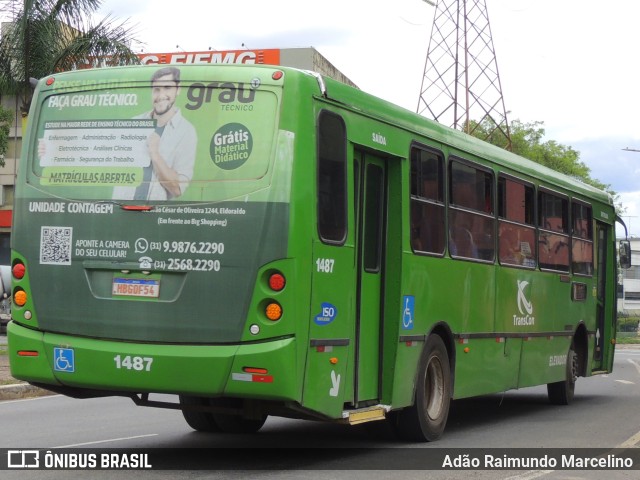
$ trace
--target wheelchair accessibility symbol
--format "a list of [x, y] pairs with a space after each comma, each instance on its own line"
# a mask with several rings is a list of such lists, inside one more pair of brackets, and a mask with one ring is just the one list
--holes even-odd
[[415, 296], [404, 296], [402, 304], [403, 304], [402, 323], [402, 329], [407, 330], [413, 329], [414, 323], [414, 314]]
[[72, 373], [75, 371], [74, 353], [74, 349], [64, 348], [60, 348], [56, 347], [54, 350], [54, 370], [56, 371]]

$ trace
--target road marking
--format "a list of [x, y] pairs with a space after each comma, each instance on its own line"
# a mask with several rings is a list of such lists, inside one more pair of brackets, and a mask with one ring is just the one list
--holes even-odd
[[[546, 475], [554, 472], [554, 470], [531, 470], [533, 471], [528, 471], [521, 474], [505, 478], [504, 480], [532, 480]], [[640, 432], [639, 432], [629, 438], [622, 443], [613, 448], [617, 449], [623, 449], [634, 448], [640, 445]]]
[[635, 361], [631, 359], [627, 359], [627, 361], [633, 365], [635, 365], [634, 366], [640, 375], [640, 364]]
[[614, 381], [625, 384], [635, 384], [635, 382], [624, 380], [618, 379]]
[[636, 447], [637, 444], [640, 444], [640, 432], [638, 432], [627, 440], [616, 447], [617, 448], [629, 448]]
[[6, 400], [0, 401], [0, 405], [4, 405], [21, 402], [32, 401], [44, 400], [54, 398], [63, 397], [63, 395], [59, 394], [55, 394], [57, 395], [48, 395], [37, 397], [28, 398], [11, 400]]
[[119, 441], [126, 440], [136, 439], [157, 436], [160, 434], [148, 434], [144, 435], [126, 437], [101, 440], [89, 442], [74, 444], [53, 447], [50, 448], [71, 448], [104, 443], [115, 442]]
[[550, 473], [554, 472], [554, 470], [536, 470], [532, 471], [529, 471], [518, 475], [505, 478], [504, 480], [532, 480], [541, 477]]

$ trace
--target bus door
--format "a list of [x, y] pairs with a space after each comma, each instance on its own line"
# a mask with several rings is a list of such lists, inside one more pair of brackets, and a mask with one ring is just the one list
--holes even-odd
[[387, 196], [386, 179], [387, 175], [386, 161], [367, 152], [356, 150], [354, 162], [355, 184], [355, 196], [354, 203], [356, 210], [357, 230], [356, 253], [356, 297], [355, 350], [356, 367], [354, 375], [355, 406], [366, 406], [366, 401], [376, 400], [380, 397], [381, 347], [381, 322], [383, 307], [383, 296], [384, 256], [386, 240]]
[[614, 317], [614, 299], [611, 290], [616, 284], [614, 263], [610, 246], [612, 227], [602, 222], [596, 222], [597, 282], [597, 305], [595, 341], [595, 347], [592, 367], [593, 371], [611, 371], [613, 362], [613, 346], [606, 339], [613, 338], [615, 332]]

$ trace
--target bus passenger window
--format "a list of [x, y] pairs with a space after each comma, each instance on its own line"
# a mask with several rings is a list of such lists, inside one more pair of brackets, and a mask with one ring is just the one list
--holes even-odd
[[326, 243], [342, 244], [345, 240], [347, 234], [346, 153], [346, 127], [341, 117], [326, 111], [322, 111], [319, 117], [318, 124], [318, 138], [317, 201], [318, 231], [320, 238]]
[[450, 165], [449, 249], [452, 256], [493, 262], [495, 255], [494, 237], [495, 221], [493, 207], [493, 176], [491, 172], [457, 160], [451, 160]]
[[443, 157], [433, 152], [414, 147], [411, 152], [411, 170], [410, 233], [411, 245], [414, 252], [444, 255], [445, 243], [445, 210], [443, 198]]
[[572, 271], [577, 274], [582, 275], [593, 275], [593, 240], [592, 217], [592, 211], [590, 206], [573, 201], [572, 204], [572, 246], [571, 257]]
[[532, 185], [501, 176], [498, 181], [498, 204], [499, 226], [498, 236], [499, 260], [501, 264], [514, 266], [531, 267], [536, 267], [535, 230], [533, 222], [534, 214], [534, 189]]
[[538, 239], [538, 250], [539, 264], [541, 268], [554, 270], [565, 271], [569, 271], [568, 199], [558, 195], [546, 192], [540, 192], [538, 198], [539, 207], [538, 218], [538, 225], [540, 229]]

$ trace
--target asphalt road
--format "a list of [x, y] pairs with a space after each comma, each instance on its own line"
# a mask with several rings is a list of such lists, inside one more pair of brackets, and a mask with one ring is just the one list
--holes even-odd
[[[150, 448], [165, 448], [170, 466], [179, 470], [151, 471], [111, 471], [91, 472], [91, 478], [163, 479], [170, 478], [360, 478], [364, 479], [383, 478], [519, 479], [598, 479], [639, 478], [640, 471], [568, 471], [549, 469], [538, 469], [511, 471], [440, 471], [406, 470], [402, 462], [406, 454], [426, 455], [428, 450], [458, 452], [457, 449], [498, 448], [532, 448], [539, 452], [555, 448], [624, 448], [640, 446], [640, 349], [626, 349], [617, 351], [614, 374], [578, 380], [574, 403], [569, 407], [552, 406], [547, 402], [546, 388], [539, 387], [454, 402], [445, 434], [440, 441], [428, 444], [399, 444], [381, 422], [352, 427], [271, 417], [257, 435], [219, 435], [194, 432], [185, 423], [179, 411], [136, 407], [129, 399], [115, 398], [76, 400], [60, 396], [42, 397], [37, 399], [0, 402], [0, 448], [20, 449], [93, 448], [108, 451], [113, 448], [124, 448], [139, 451]], [[220, 470], [190, 470], [185, 463], [185, 448], [199, 448], [211, 453], [228, 452]], [[62, 478], [59, 471], [36, 471], [30, 472], [0, 471], [0, 478]], [[242, 470], [265, 462], [264, 449], [270, 449], [266, 470]], [[65, 472], [64, 478], [86, 478], [87, 472]], [[394, 461], [400, 471], [392, 472], [384, 468], [394, 468]]]

